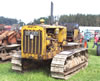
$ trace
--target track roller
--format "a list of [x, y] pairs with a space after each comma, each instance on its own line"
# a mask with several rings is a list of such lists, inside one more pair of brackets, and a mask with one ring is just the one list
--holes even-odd
[[66, 51], [64, 51], [56, 55], [53, 59], [51, 65], [51, 76], [55, 78], [66, 79], [67, 79], [77, 72], [81, 69], [87, 66], [88, 64], [88, 62], [87, 49], [83, 48], [79, 48], [81, 49], [77, 49]]
[[12, 64], [12, 69], [16, 71], [22, 71], [22, 64], [21, 55], [21, 51], [18, 51], [14, 54], [13, 54], [11, 62]]

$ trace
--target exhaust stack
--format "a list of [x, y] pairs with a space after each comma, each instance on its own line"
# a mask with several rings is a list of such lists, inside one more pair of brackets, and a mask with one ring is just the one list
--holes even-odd
[[50, 19], [50, 23], [52, 26], [54, 22], [53, 11], [53, 2], [51, 2], [51, 14]]

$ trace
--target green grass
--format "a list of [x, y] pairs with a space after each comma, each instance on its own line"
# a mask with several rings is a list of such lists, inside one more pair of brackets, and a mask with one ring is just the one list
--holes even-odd
[[[31, 71], [22, 73], [18, 73], [11, 70], [11, 63], [4, 63], [0, 64], [0, 81], [63, 81], [65, 80], [55, 79], [50, 76], [50, 73], [48, 67], [37, 69], [35, 69]], [[89, 63], [88, 67], [80, 71], [80, 72], [73, 76], [69, 79], [66, 81], [100, 81], [100, 57], [98, 56], [96, 56], [96, 47], [94, 48], [92, 48], [93, 44], [93, 41], [88, 43], [89, 47], [89, 52], [88, 50], [89, 56]]]

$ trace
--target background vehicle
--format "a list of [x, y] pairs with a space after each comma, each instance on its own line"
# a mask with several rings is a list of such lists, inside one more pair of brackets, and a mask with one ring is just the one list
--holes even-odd
[[70, 42], [79, 42], [80, 36], [80, 34], [79, 25], [75, 23], [65, 23], [62, 25], [67, 27], [67, 41]]
[[85, 32], [84, 34], [84, 38], [85, 40], [90, 41], [92, 39], [92, 35], [91, 32]]

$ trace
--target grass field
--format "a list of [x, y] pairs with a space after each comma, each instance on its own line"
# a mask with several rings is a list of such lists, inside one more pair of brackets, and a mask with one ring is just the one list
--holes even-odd
[[[63, 80], [51, 78], [50, 73], [48, 67], [45, 67], [38, 69], [33, 70], [28, 72], [20, 73], [15, 72], [11, 70], [11, 66], [10, 62], [8, 63], [4, 63], [0, 64], [0, 81], [65, 81]], [[83, 70], [80, 71], [80, 72], [73, 76], [69, 79], [66, 81], [100, 81], [100, 57], [98, 56], [96, 56], [96, 48], [92, 48], [93, 42], [90, 42], [88, 43], [89, 47], [89, 52], [88, 50], [89, 54], [89, 63], [88, 67]]]

